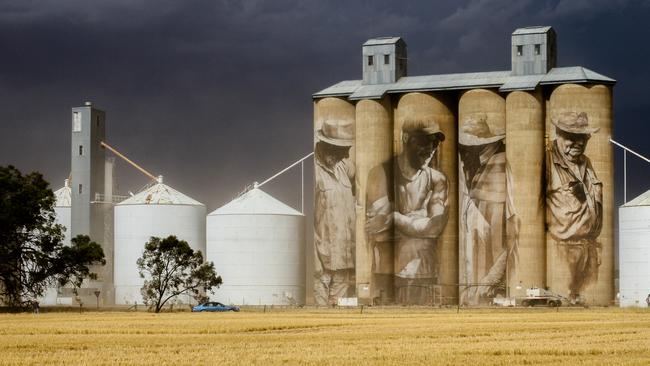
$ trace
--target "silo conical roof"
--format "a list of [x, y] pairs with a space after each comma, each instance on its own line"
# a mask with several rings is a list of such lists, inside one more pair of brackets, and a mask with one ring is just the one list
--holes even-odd
[[650, 190], [649, 190], [644, 193], [640, 195], [632, 200], [624, 204], [623, 207], [640, 206], [649, 206], [650, 204]]
[[68, 179], [66, 179], [63, 187], [55, 191], [54, 194], [56, 200], [55, 207], [71, 207], [71, 189], [69, 186]]
[[302, 216], [303, 214], [289, 206], [285, 204], [258, 188], [254, 188], [249, 191], [209, 214], [210, 215], [287, 215]]
[[151, 186], [148, 187], [131, 197], [119, 203], [118, 205], [139, 205], [143, 204], [160, 205], [199, 205], [203, 206], [203, 204], [172, 188], [162, 182], [160, 178], [159, 181]]

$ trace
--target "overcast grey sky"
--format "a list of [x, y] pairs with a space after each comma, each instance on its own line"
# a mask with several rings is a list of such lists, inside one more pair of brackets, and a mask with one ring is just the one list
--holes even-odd
[[[0, 0], [0, 165], [12, 164], [25, 172], [39, 170], [58, 189], [69, 172], [70, 108], [89, 100], [107, 112], [107, 139], [111, 144], [155, 174], [163, 174], [170, 185], [205, 203], [210, 211], [231, 200], [246, 184], [265, 178], [310, 151], [312, 144], [312, 93], [337, 82], [361, 77], [361, 44], [368, 38], [379, 36], [402, 36], [408, 44], [410, 75], [505, 70], [510, 68], [509, 34], [518, 26], [553, 25], [558, 35], [558, 66], [583, 66], [618, 80], [615, 90], [615, 138], [649, 156], [650, 114], [650, 54], [649, 35], [650, 1], [602, 0], [328, 1], [316, 0], [233, 1], [114, 0], [110, 1], [67, 0]], [[296, 172], [267, 187], [269, 192], [295, 206], [299, 204], [299, 176]], [[629, 197], [650, 189], [650, 167], [630, 159]], [[143, 175], [120, 163], [119, 180], [121, 192], [136, 191], [147, 182]], [[311, 167], [307, 187], [311, 190]], [[619, 204], [622, 189], [617, 189]]]

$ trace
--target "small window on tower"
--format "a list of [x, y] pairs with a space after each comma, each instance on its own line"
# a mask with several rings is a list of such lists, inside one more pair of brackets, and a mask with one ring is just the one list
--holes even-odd
[[100, 122], [100, 118], [98, 114], [96, 117], [96, 126], [99, 126]]
[[541, 45], [539, 44], [535, 44], [534, 48], [535, 50], [535, 55], [540, 55], [541, 53]]
[[368, 66], [372, 66], [374, 62], [373, 57], [374, 56], [368, 56]]
[[81, 132], [81, 117], [79, 112], [73, 112], [73, 132]]
[[83, 190], [82, 192], [82, 184], [79, 184], [78, 187], [78, 193], [81, 194], [82, 194]]
[[83, 156], [83, 145], [79, 145], [79, 156]]
[[389, 55], [384, 55], [384, 64], [388, 65], [389, 63], [390, 65], [390, 59]]
[[517, 56], [522, 56], [523, 54], [523, 45], [517, 45]]

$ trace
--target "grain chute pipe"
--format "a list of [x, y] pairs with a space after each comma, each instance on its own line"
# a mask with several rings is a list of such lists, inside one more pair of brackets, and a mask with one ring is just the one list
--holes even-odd
[[116, 155], [134, 167], [147, 176], [153, 180], [157, 180], [158, 178], [137, 164], [109, 145], [103, 141], [101, 141], [100, 144], [103, 147], [109, 150]]
[[624, 153], [624, 162], [623, 166], [624, 172], [624, 185], [623, 183], [624, 191], [624, 203], [627, 203], [627, 152], [629, 152], [643, 160], [650, 163], [650, 159], [646, 158], [646, 157], [636, 152], [622, 144], [617, 142], [610, 137], [609, 142], [622, 149]]
[[638, 153], [618, 142], [610, 138], [609, 141], [611, 143], [629, 152], [643, 160], [649, 163], [650, 163], [650, 159]]
[[288, 170], [301, 163], [305, 160], [311, 157], [314, 153], [312, 152], [307, 155], [290, 165], [266, 180], [261, 183], [255, 185], [256, 189], [262, 186]]

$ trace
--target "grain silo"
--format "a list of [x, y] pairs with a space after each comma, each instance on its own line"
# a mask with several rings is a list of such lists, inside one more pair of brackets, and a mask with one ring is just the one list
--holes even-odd
[[213, 262], [216, 270], [223, 280], [223, 284], [210, 298], [224, 303], [248, 305], [282, 305], [303, 304], [305, 300], [305, 242], [304, 215], [274, 198], [256, 187], [209, 214], [207, 218], [207, 260]]
[[[530, 287], [547, 287], [554, 292], [594, 305], [607, 305], [613, 298], [613, 160], [608, 138], [612, 131], [612, 87], [617, 81], [581, 66], [557, 67], [556, 33], [549, 25], [515, 29], [511, 36], [511, 66], [509, 70], [407, 76], [406, 42], [399, 37], [372, 38], [362, 45], [362, 79], [341, 81], [313, 94], [315, 121], [323, 121], [324, 112], [343, 111], [356, 116], [354, 167], [345, 170], [356, 173], [357, 216], [355, 225], [341, 224], [334, 215], [323, 225], [329, 237], [341, 237], [353, 227], [356, 231], [356, 284], [361, 290], [367, 282], [368, 256], [386, 267], [372, 269], [374, 281], [381, 275], [386, 288], [390, 287], [392, 272], [396, 294], [406, 287], [411, 303], [423, 304], [460, 301], [468, 305], [495, 303], [511, 304]], [[435, 121], [446, 138], [434, 155], [421, 166], [417, 155], [426, 156], [431, 148], [425, 139], [403, 139], [405, 123], [422, 124], [422, 118]], [[393, 122], [393, 180], [390, 163], [383, 164], [385, 174], [372, 175], [374, 165], [390, 150], [385, 144], [384, 129]], [[316, 218], [347, 201], [333, 196], [314, 208]], [[377, 291], [371, 280], [371, 293], [357, 292], [360, 303], [376, 300]], [[321, 251], [336, 251], [340, 241], [328, 240]], [[331, 187], [347, 186], [346, 180], [332, 174]], [[381, 257], [383, 244], [385, 257], [394, 256], [394, 269]], [[431, 137], [435, 129], [430, 126], [421, 130]], [[427, 296], [409, 296], [429, 288]], [[558, 122], [562, 126], [559, 140], [555, 134]], [[320, 233], [315, 230], [314, 241], [318, 243]], [[335, 162], [336, 155], [324, 156]], [[397, 294], [395, 303], [404, 303]], [[340, 284], [331, 279], [330, 286]], [[409, 208], [399, 206], [407, 201]]]
[[[356, 201], [359, 212], [371, 212], [375, 198], [382, 199], [371, 191], [377, 191], [371, 173], [374, 168], [392, 160], [392, 134], [393, 126], [392, 109], [389, 98], [384, 98], [380, 100], [360, 100], [356, 106], [356, 114], [355, 133], [366, 138], [356, 140], [355, 146], [356, 152], [356, 173], [355, 177], [356, 195]], [[369, 245], [374, 241], [365, 231], [366, 215], [357, 214], [355, 235], [356, 255], [355, 271], [357, 286], [356, 293], [361, 303], [371, 303], [371, 299], [381, 297], [381, 291], [385, 286], [372, 286], [373, 249], [377, 246]], [[385, 297], [392, 298], [391, 290]], [[389, 257], [391, 262], [393, 258], [392, 253]]]
[[57, 223], [65, 227], [64, 245], [70, 245], [71, 234], [70, 230], [71, 226], [71, 189], [69, 185], [69, 181], [70, 180], [66, 179], [63, 187], [54, 192], [55, 200], [55, 205], [54, 209]]
[[619, 281], [620, 295], [619, 299], [621, 307], [647, 307], [646, 299], [650, 294], [650, 240], [647, 240], [650, 236], [650, 191], [647, 192], [625, 204], [619, 208]]
[[[65, 179], [64, 187], [54, 191], [55, 201], [54, 211], [55, 215], [56, 223], [64, 227], [64, 238], [63, 242], [66, 247], [70, 245], [71, 210], [71, 190], [69, 186], [69, 180]], [[43, 295], [39, 300], [41, 305], [55, 305], [59, 304], [59, 296], [57, 287], [48, 287]], [[64, 299], [63, 303], [68, 303]]]
[[438, 124], [445, 137], [444, 141], [440, 143], [430, 165], [443, 174], [446, 178], [447, 184], [448, 220], [436, 243], [437, 247], [437, 253], [436, 264], [438, 268], [437, 280], [432, 292], [434, 304], [445, 304], [456, 303], [458, 294], [456, 286], [443, 286], [439, 284], [455, 284], [458, 280], [458, 184], [457, 146], [456, 142], [458, 126], [456, 120], [457, 98], [441, 93], [410, 92], [400, 96], [395, 113], [394, 139], [393, 146], [395, 157], [403, 151], [402, 130], [405, 121], [418, 121], [427, 124], [434, 122]]
[[[563, 84], [553, 89], [547, 107], [546, 129], [549, 140], [547, 154], [548, 163], [547, 196], [547, 250], [547, 286], [553, 291], [568, 297], [575, 301], [604, 306], [609, 304], [614, 298], [614, 249], [613, 214], [614, 209], [613, 148], [608, 139], [612, 136], [613, 117], [612, 89], [610, 85], [593, 83], [589, 84]], [[564, 154], [560, 146], [568, 147], [580, 143], [579, 165], [584, 172], [581, 180], [568, 177], [566, 167], [569, 154]], [[573, 194], [568, 196], [561, 190], [569, 184]]]
[[[153, 236], [163, 238], [174, 234], [178, 239], [186, 241], [192, 249], [205, 253], [205, 221], [206, 209], [203, 204], [177, 191], [162, 182], [162, 177], [158, 177], [157, 181], [140, 192], [115, 206], [115, 232], [114, 263], [115, 303], [121, 305], [143, 303], [140, 292], [143, 282], [139, 275], [136, 262], [142, 255], [145, 243]], [[185, 296], [178, 299], [183, 302], [189, 301]]]
[[527, 288], [541, 286], [546, 283], [546, 244], [543, 176], [544, 172], [544, 134], [545, 133], [543, 99], [541, 88], [530, 91], [514, 90], [506, 96], [506, 130], [507, 142], [506, 157], [512, 177], [507, 183], [507, 191], [511, 194], [513, 207], [518, 220], [510, 220], [506, 222], [506, 233], [518, 233], [517, 246], [517, 263], [521, 264], [512, 273], [513, 278], [509, 278], [509, 295], [517, 297], [525, 296]]
[[507, 222], [513, 215], [508, 209], [510, 198], [507, 191], [506, 134], [506, 100], [497, 90], [487, 89], [472, 89], [462, 93], [459, 100], [459, 132], [458, 136], [459, 166], [459, 283], [467, 285], [461, 287], [459, 295], [461, 303], [468, 305], [476, 305], [488, 303], [491, 297], [508, 296], [508, 286], [500, 286], [501, 281], [509, 282], [508, 275], [513, 269], [506, 233]]
[[[328, 127], [344, 125], [350, 127], [346, 132], [353, 138], [356, 125], [356, 112], [355, 105], [346, 99], [333, 96], [314, 101], [314, 146], [315, 156], [314, 160], [315, 178], [317, 182], [321, 176], [317, 174], [319, 170], [319, 151], [331, 150], [325, 148], [327, 144], [319, 136], [326, 122]], [[307, 284], [306, 291], [306, 303], [323, 303], [324, 294], [322, 272], [318, 270], [324, 267], [318, 252], [319, 240], [314, 240], [310, 249], [306, 261], [307, 266], [313, 274]], [[354, 210], [354, 199], [351, 192], [345, 202], [339, 202], [338, 207], [344, 208], [344, 213], [338, 212], [336, 216], [344, 220], [353, 219], [349, 217], [349, 209]], [[356, 263], [346, 263], [348, 273], [340, 278], [345, 278], [344, 282], [350, 291], [344, 292], [355, 292], [356, 287], [352, 279], [355, 278], [355, 273], [349, 274], [355, 270]], [[353, 142], [347, 151], [347, 166], [354, 166], [356, 159], [356, 148]], [[315, 207], [318, 207], [319, 193], [324, 190], [314, 190], [316, 194], [314, 198]], [[315, 215], [313, 223], [315, 228], [321, 220]], [[355, 223], [354, 228], [350, 228], [345, 225], [346, 229], [351, 231], [350, 236], [354, 236]], [[353, 238], [353, 245], [356, 238]], [[350, 178], [353, 183], [354, 178]]]

